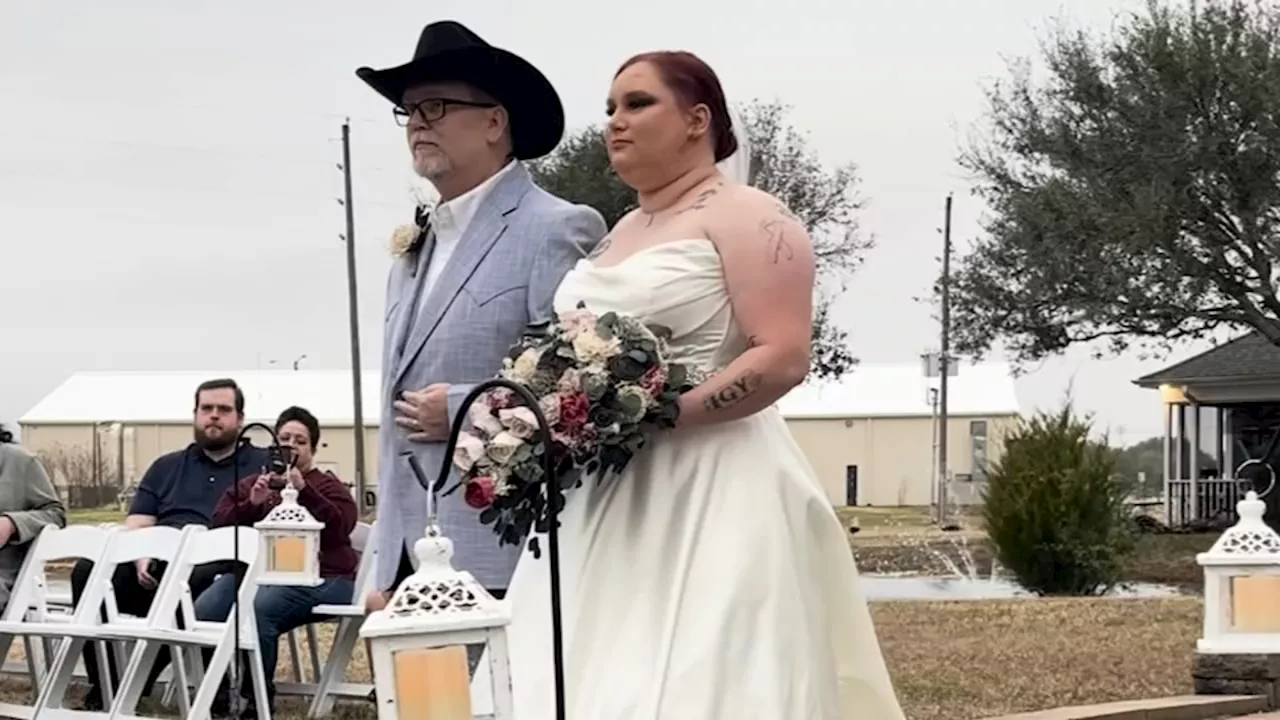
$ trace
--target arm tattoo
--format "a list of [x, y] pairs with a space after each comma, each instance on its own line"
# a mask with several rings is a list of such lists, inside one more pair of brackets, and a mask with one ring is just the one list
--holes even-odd
[[795, 253], [787, 237], [787, 226], [790, 221], [783, 218], [768, 218], [760, 222], [760, 227], [766, 236], [766, 242], [767, 256], [771, 263], [776, 265], [785, 260], [791, 260], [795, 258]]
[[607, 236], [594, 247], [587, 256], [588, 259], [594, 259], [603, 254], [612, 243], [612, 236]]
[[704, 407], [709, 411], [721, 411], [726, 410], [746, 400], [756, 392], [761, 386], [763, 379], [761, 375], [751, 370], [747, 370], [727, 385], [714, 393], [704, 401]]

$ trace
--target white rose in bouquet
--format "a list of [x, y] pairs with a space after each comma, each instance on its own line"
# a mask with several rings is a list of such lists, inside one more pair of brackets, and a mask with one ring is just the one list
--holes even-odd
[[468, 411], [468, 418], [472, 427], [481, 432], [487, 437], [492, 437], [503, 430], [504, 426], [498, 418], [493, 415], [490, 406], [481, 398], [471, 405]]
[[484, 443], [478, 438], [473, 435], [465, 433], [459, 436], [453, 455], [453, 463], [460, 472], [466, 472], [472, 469], [479, 460], [484, 457], [486, 449]]
[[515, 407], [499, 411], [499, 421], [511, 434], [523, 440], [531, 439], [537, 431], [538, 419], [529, 407]]
[[503, 465], [508, 464], [522, 445], [526, 442], [508, 431], [502, 431], [493, 437], [489, 442], [487, 449], [487, 454], [496, 464]]

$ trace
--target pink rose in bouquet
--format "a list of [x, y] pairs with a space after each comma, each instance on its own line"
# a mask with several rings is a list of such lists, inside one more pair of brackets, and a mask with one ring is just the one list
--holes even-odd
[[508, 389], [495, 389], [480, 396], [468, 411], [469, 426], [458, 439], [452, 460], [459, 473], [466, 503], [480, 510], [480, 521], [493, 526], [503, 544], [518, 544], [532, 531], [546, 531], [546, 496], [542, 493], [544, 453], [550, 452], [557, 477], [551, 478], [562, 490], [578, 485], [586, 475], [604, 479], [622, 471], [656, 431], [675, 426], [679, 416], [679, 396], [693, 386], [694, 380], [688, 368], [670, 361], [668, 329], [612, 312], [597, 316], [581, 305], [544, 326], [533, 328], [510, 350], [499, 377], [526, 387], [536, 399], [548, 423], [549, 444], [542, 446], [536, 414]]

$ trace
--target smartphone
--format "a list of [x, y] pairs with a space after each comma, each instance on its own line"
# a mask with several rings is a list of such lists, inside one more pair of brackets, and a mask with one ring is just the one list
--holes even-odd
[[147, 574], [157, 583], [159, 582], [163, 569], [160, 561], [156, 559], [151, 559], [147, 565]]
[[292, 447], [277, 445], [273, 445], [268, 448], [268, 462], [267, 471], [270, 475], [268, 485], [271, 490], [279, 491], [284, 488], [287, 482], [284, 476], [293, 464], [294, 460], [294, 455]]
[[283, 476], [294, 462], [294, 455], [292, 447], [273, 444], [268, 449], [267, 471], [272, 474]]

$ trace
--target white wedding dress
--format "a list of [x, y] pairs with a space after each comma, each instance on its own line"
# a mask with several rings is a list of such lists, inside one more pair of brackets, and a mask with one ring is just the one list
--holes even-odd
[[[568, 720], [899, 720], [903, 717], [882, 656], [845, 533], [815, 475], [776, 409], [769, 408], [742, 420], [665, 432], [634, 458], [624, 475], [570, 490], [560, 529]], [[675, 360], [712, 371], [724, 367], [747, 347], [733, 317], [717, 251], [708, 239], [688, 239], [654, 246], [610, 267], [583, 260], [567, 275], [554, 300], [558, 311], [572, 310], [580, 300], [593, 312], [618, 311], [672, 328]], [[516, 720], [554, 719], [549, 579], [545, 550], [540, 559], [523, 554], [507, 593], [515, 616], [508, 632]], [[477, 674], [472, 696], [480, 701], [488, 673]]]

